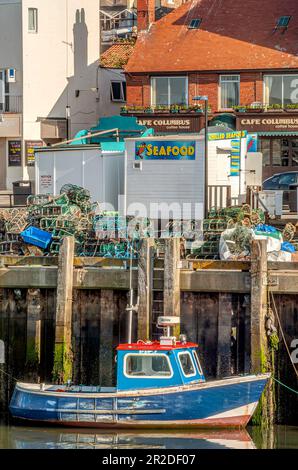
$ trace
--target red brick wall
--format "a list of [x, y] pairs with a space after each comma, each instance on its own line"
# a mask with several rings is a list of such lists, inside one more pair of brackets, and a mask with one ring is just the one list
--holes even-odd
[[[192, 98], [198, 95], [208, 95], [209, 99], [209, 103], [213, 111], [218, 111], [219, 87], [219, 78], [220, 74], [216, 73], [190, 73], [188, 76], [188, 83], [189, 103], [195, 103]], [[127, 75], [127, 105], [149, 106], [151, 104], [150, 79], [149, 75], [142, 75], [135, 76]], [[240, 105], [247, 105], [256, 101], [263, 102], [263, 81], [261, 72], [245, 72], [240, 74]]]

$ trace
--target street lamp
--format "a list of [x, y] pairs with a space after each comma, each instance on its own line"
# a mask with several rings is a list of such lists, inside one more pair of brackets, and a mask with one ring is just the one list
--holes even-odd
[[204, 101], [205, 103], [204, 111], [205, 119], [204, 123], [205, 133], [205, 142], [204, 151], [205, 155], [204, 170], [205, 188], [204, 186], [204, 217], [207, 218], [208, 216], [208, 96], [204, 95], [203, 95], [193, 97], [194, 102], [195, 101]]

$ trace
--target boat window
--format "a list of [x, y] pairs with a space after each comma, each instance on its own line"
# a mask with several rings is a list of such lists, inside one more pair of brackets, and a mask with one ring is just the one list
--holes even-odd
[[196, 364], [200, 375], [203, 376], [203, 373], [199, 359], [196, 351], [193, 351], [194, 359], [195, 357], [195, 362]]
[[188, 377], [195, 376], [196, 374], [196, 372], [194, 364], [191, 356], [189, 352], [188, 351], [186, 352], [182, 352], [178, 353], [178, 356], [181, 367], [185, 376]]
[[131, 377], [154, 378], [167, 378], [172, 377], [173, 373], [168, 357], [164, 354], [145, 354], [147, 355], [139, 354], [129, 354], [125, 356], [125, 366], [124, 370], [126, 376]]

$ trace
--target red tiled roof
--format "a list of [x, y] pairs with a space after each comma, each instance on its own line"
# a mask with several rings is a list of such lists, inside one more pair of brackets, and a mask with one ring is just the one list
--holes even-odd
[[106, 68], [123, 68], [126, 64], [134, 48], [134, 44], [130, 43], [121, 43], [117, 44], [114, 44], [101, 55], [100, 66]]
[[[152, 25], [149, 31], [140, 34], [132, 54], [125, 69], [129, 73], [201, 71], [226, 70], [240, 70], [298, 68], [298, 0], [193, 0], [182, 5]], [[278, 18], [287, 15], [292, 15], [287, 31], [279, 30], [274, 31]], [[187, 29], [191, 19], [202, 17], [202, 22], [199, 29]]]

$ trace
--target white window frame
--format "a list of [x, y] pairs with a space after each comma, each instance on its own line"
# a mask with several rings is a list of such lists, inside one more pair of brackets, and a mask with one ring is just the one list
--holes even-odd
[[170, 107], [171, 105], [169, 104], [170, 90], [169, 79], [172, 78], [181, 78], [185, 79], [185, 89], [186, 107], [188, 104], [188, 76], [184, 75], [174, 75], [170, 76], [151, 76], [150, 81], [150, 87], [151, 95], [150, 99], [152, 107], [159, 106], [153, 101], [157, 101], [154, 98], [155, 93], [154, 86], [153, 84], [155, 79], [162, 78], [167, 78], [168, 80], [168, 104], [163, 106], [167, 106]]
[[[123, 102], [127, 101], [125, 99], [123, 87], [123, 83], [127, 83], [123, 80], [111, 80], [110, 84], [111, 96], [111, 101], [114, 102]], [[113, 89], [112, 84], [115, 83], [120, 83], [121, 85], [120, 89], [121, 91], [121, 98], [119, 99], [115, 99], [113, 96]]]
[[[298, 76], [298, 73], [288, 74], [275, 74], [271, 73], [273, 74], [264, 74], [263, 77], [263, 102], [265, 106], [269, 106], [269, 92], [268, 95], [268, 101], [267, 103], [266, 96], [266, 80], [265, 82], [266, 77], [285, 77]], [[282, 80], [282, 95], [281, 99], [282, 103], [281, 106], [284, 107], [284, 80]]]
[[226, 82], [222, 79], [228, 76], [238, 77], [238, 79], [233, 81], [233, 80], [228, 81], [225, 83], [232, 83], [236, 82], [239, 83], [238, 98], [238, 106], [240, 103], [240, 87], [241, 79], [240, 74], [235, 74], [233, 73], [229, 74], [225, 73], [227, 74], [221, 74], [219, 77], [219, 93], [218, 91], [219, 110], [225, 110], [234, 109], [232, 108], [228, 108], [222, 107], [221, 99], [222, 95], [221, 90], [221, 84]]
[[196, 351], [193, 351], [193, 355], [195, 359], [195, 363], [197, 366], [198, 371], [201, 376], [205, 375], [203, 373], [203, 372], [200, 362], [198, 355]]
[[[124, 357], [124, 362], [123, 373], [126, 378], [133, 379], [163, 379], [170, 379], [174, 376], [173, 371], [171, 363], [167, 354], [161, 353], [137, 354], [139, 353], [127, 353]], [[171, 375], [167, 375], [161, 376], [157, 375], [149, 376], [141, 375], [143, 376], [131, 375], [127, 374], [126, 370], [127, 366], [127, 360], [129, 356], [144, 357], [142, 356], [149, 357], [147, 356], [154, 357], [161, 356], [165, 357], [168, 363], [170, 369]]]
[[[34, 7], [29, 7], [28, 10], [28, 32], [31, 33], [35, 34], [38, 33], [38, 8]], [[33, 14], [33, 18], [35, 23], [35, 27], [34, 29], [30, 29], [30, 15], [31, 11]]]
[[[179, 364], [183, 374], [186, 378], [193, 377], [197, 375], [197, 370], [195, 365], [194, 362], [193, 358], [189, 351], [180, 351], [178, 354], [178, 356]], [[195, 373], [189, 374], [185, 374], [184, 370], [181, 363], [180, 356], [187, 354], [188, 354], [191, 360], [193, 366], [194, 372]]]

